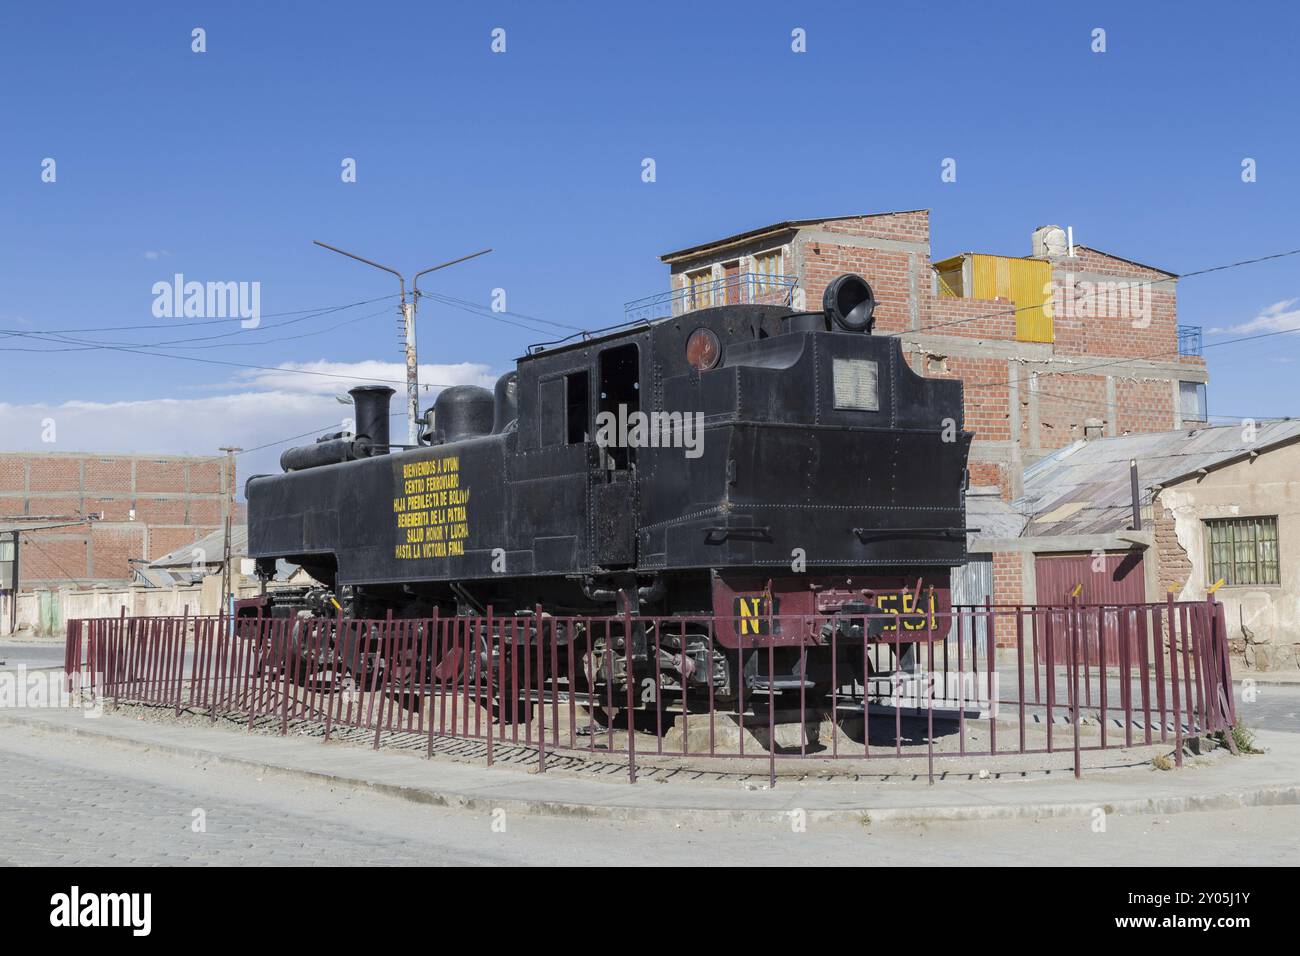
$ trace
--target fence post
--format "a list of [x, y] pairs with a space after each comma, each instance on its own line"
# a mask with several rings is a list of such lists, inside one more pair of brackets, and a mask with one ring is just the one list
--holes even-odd
[[996, 680], [995, 660], [996, 654], [996, 641], [995, 636], [996, 624], [991, 602], [991, 597], [985, 597], [986, 625], [986, 636], [988, 644], [986, 665], [988, 678], [990, 747], [990, 755], [996, 754], [996, 723], [997, 697], [994, 689]]
[[767, 616], [768, 682], [768, 722], [769, 736], [768, 740], [769, 788], [774, 790], [776, 781], [775, 760], [776, 741], [775, 724], [775, 704], [776, 700], [774, 684], [774, 629], [772, 600], [769, 583], [766, 593]]
[[[425, 696], [429, 698], [429, 719], [428, 736], [425, 736], [424, 757], [433, 760], [433, 733], [434, 689], [438, 684], [438, 667], [442, 667], [442, 660], [438, 653], [438, 607], [434, 606], [433, 617], [429, 619], [429, 639], [426, 643], [429, 651], [429, 691]], [[491, 740], [487, 745], [487, 766], [491, 766]], [[424, 715], [422, 708], [419, 714]]]
[[1078, 663], [1082, 616], [1077, 596], [1071, 599], [1068, 632], [1070, 636], [1070, 692], [1073, 738], [1074, 762], [1074, 774], [1077, 780], [1081, 777], [1080, 726], [1080, 704], [1078, 682]]
[[[283, 644], [283, 655], [281, 679], [281, 736], [287, 735], [287, 728], [289, 709], [289, 703], [291, 691], [290, 668], [293, 646], [299, 631], [299, 622], [293, 620], [285, 632]], [[224, 635], [225, 631], [224, 617], [219, 621], [220, 627], [220, 634]], [[212, 705], [215, 706], [215, 698]]]
[[546, 769], [546, 729], [545, 718], [546, 704], [544, 694], [545, 681], [544, 674], [544, 621], [541, 603], [536, 603], [534, 607], [534, 618], [536, 634], [535, 650], [537, 657], [537, 685], [537, 709], [539, 717], [538, 742], [539, 773], [544, 773]]
[[176, 665], [177, 669], [175, 717], [180, 716], [183, 693], [184, 673], [184, 661], [186, 646], [186, 638], [188, 627], [188, 605], [186, 604], [183, 609], [178, 641], [178, 659]]
[[633, 667], [634, 661], [633, 646], [631, 597], [625, 589], [624, 594], [624, 631], [625, 675], [627, 691], [626, 698], [627, 748], [629, 767], [629, 783], [636, 783], [634, 704], [634, 676]]
[[[480, 667], [486, 671], [486, 685], [485, 692], [487, 733], [486, 760], [488, 768], [494, 765], [494, 721], [503, 718], [504, 708], [496, 701], [493, 681], [494, 677], [493, 657], [495, 636], [492, 625], [491, 610], [489, 605], [485, 635], [485, 663]], [[496, 652], [499, 660], [504, 660], [504, 646]], [[432, 711], [429, 719], [432, 727]], [[494, 708], [497, 712], [494, 718]]]
[[1180, 769], [1183, 765], [1183, 738], [1180, 699], [1180, 693], [1176, 651], [1177, 635], [1175, 608], [1172, 591], [1167, 596], [1167, 612], [1169, 643], [1170, 682], [1172, 687], [1172, 704], [1175, 727], [1175, 763]]
[[[1223, 607], [1211, 594], [1210, 598], [1211, 610], [1211, 633], [1214, 644], [1213, 652], [1218, 657], [1222, 682], [1221, 694], [1226, 695], [1225, 705], [1229, 731], [1236, 726], [1235, 699], [1232, 682], [1230, 658], [1226, 628], [1223, 617]], [[1227, 737], [1232, 738], [1231, 732]]]
[[1023, 606], [1017, 605], [1016, 612], [1016, 636], [1018, 669], [1017, 676], [1018, 698], [1019, 748], [1019, 753], [1024, 753], [1026, 745], [1026, 711], [1024, 671], [1024, 633]]

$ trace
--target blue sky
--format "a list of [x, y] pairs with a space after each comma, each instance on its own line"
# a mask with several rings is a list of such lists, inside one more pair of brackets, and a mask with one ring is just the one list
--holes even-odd
[[[600, 3], [95, 3], [6, 4], [0, 26], [0, 333], [173, 324], [161, 329], [69, 333], [83, 340], [142, 344], [230, 332], [237, 327], [153, 318], [153, 283], [183, 272], [188, 279], [261, 282], [262, 328], [169, 350], [208, 360], [400, 378], [396, 323], [389, 300], [276, 328], [285, 313], [370, 299], [396, 291], [391, 278], [311, 245], [318, 238], [411, 271], [489, 245], [495, 253], [437, 275], [428, 288], [483, 305], [502, 287], [511, 311], [582, 328], [618, 321], [624, 301], [666, 288], [662, 252], [782, 219], [929, 207], [935, 258], [967, 249], [1026, 255], [1033, 226], [1049, 222], [1073, 226], [1077, 241], [1181, 273], [1300, 247], [1294, 40], [1300, 19], [1292, 4], [1130, 4]], [[0, 448], [206, 453], [227, 442], [248, 447], [327, 424], [347, 410], [332, 399], [351, 382], [107, 350], [0, 353]], [[1180, 321], [1209, 328], [1300, 328], [1300, 256], [1181, 282]], [[1220, 415], [1300, 415], [1300, 333], [1209, 349], [1210, 411]], [[420, 352], [426, 380], [485, 381], [507, 368], [528, 343], [549, 337], [425, 299], [420, 310]], [[64, 348], [53, 341], [6, 334], [0, 348]], [[278, 447], [241, 462], [242, 472], [272, 468]], [[41, 443], [41, 421], [52, 416], [60, 430], [55, 444]], [[957, 183], [939, 181], [942, 158], [958, 160]], [[1258, 182], [1241, 182], [1242, 158], [1257, 160]], [[207, 53], [191, 52], [192, 28], [207, 30]], [[791, 52], [792, 29], [807, 30], [807, 54]], [[340, 181], [343, 158], [357, 160], [357, 183]], [[657, 182], [641, 182], [642, 158], [655, 158]], [[43, 158], [57, 160], [57, 182], [41, 182]], [[491, 30], [506, 30], [506, 53], [491, 53]], [[1095, 27], [1106, 29], [1106, 53], [1090, 51]]]

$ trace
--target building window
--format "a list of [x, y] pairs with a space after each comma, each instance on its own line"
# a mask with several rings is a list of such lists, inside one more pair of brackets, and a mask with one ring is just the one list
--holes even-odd
[[712, 269], [709, 268], [686, 274], [687, 306], [688, 310], [707, 308], [713, 305], [713, 296], [714, 286]]
[[753, 260], [753, 270], [758, 287], [758, 291], [762, 292], [777, 288], [782, 272], [782, 251], [778, 249], [754, 255]]
[[1206, 387], [1205, 383], [1189, 382], [1179, 382], [1180, 416], [1182, 420], [1187, 421], [1208, 422], [1207, 410]]
[[1227, 586], [1248, 585], [1277, 585], [1279, 580], [1277, 516], [1205, 520], [1209, 575], [1208, 586], [1222, 579]]

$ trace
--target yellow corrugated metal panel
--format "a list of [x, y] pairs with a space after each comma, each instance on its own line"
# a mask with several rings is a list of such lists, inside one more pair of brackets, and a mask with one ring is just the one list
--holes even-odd
[[1052, 342], [1054, 338], [1054, 328], [1051, 291], [1052, 269], [1050, 262], [1031, 259], [1011, 260], [1011, 288], [1010, 297], [1016, 305], [1017, 337], [1020, 341], [1041, 342]]
[[1022, 259], [978, 254], [972, 256], [972, 296], [981, 299], [1005, 298], [1013, 302], [1016, 310], [1017, 339], [1022, 341], [1053, 342], [1053, 323], [1050, 302], [1051, 263], [1040, 260]]

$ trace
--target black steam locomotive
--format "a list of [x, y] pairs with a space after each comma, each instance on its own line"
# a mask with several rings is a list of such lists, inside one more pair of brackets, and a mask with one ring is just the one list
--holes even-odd
[[[426, 416], [420, 447], [389, 446], [389, 387], [354, 388], [356, 433], [331, 435], [282, 455], [283, 474], [256, 476], [247, 481], [249, 551], [266, 577], [280, 558], [301, 566], [324, 587], [298, 600], [268, 601], [269, 613], [367, 618], [497, 614], [605, 615], [714, 616], [719, 649], [777, 645], [797, 680], [810, 668], [803, 639], [770, 626], [770, 616], [860, 610], [922, 611], [921, 600], [947, 604], [949, 569], [965, 561], [964, 489], [970, 434], [962, 429], [962, 383], [921, 377], [909, 368], [897, 338], [872, 336], [875, 296], [865, 280], [848, 274], [830, 283], [819, 313], [765, 305], [724, 305], [532, 348], [490, 391], [469, 385], [445, 389]], [[700, 667], [725, 691], [739, 675], [720, 665]], [[703, 625], [680, 628], [688, 645]], [[578, 627], [565, 640], [584, 640]]]

